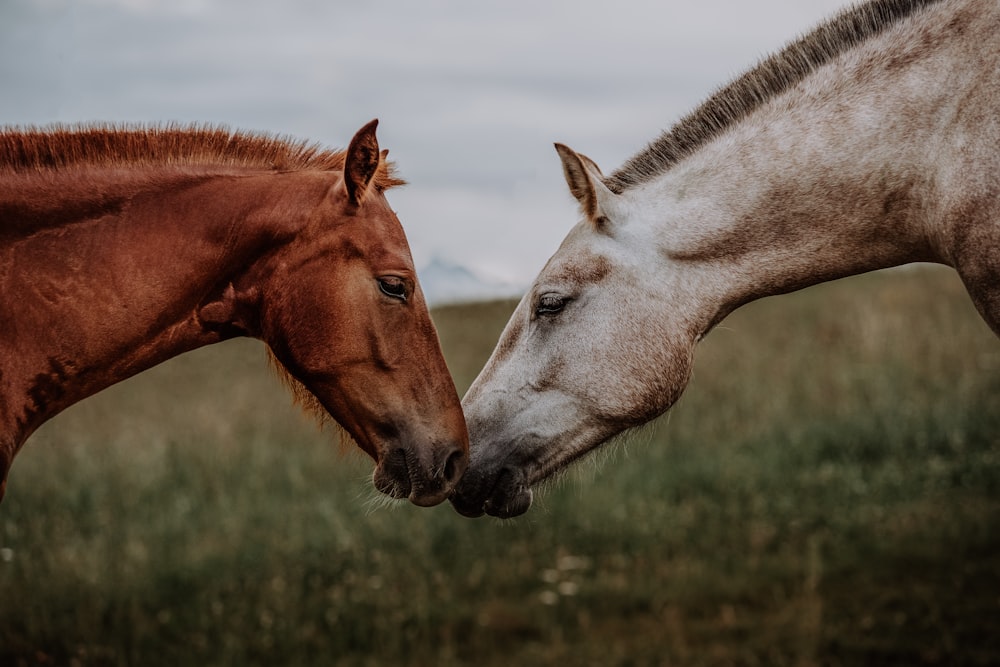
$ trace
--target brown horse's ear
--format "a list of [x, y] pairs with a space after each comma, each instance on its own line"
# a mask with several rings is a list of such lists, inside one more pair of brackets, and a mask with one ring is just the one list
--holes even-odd
[[601, 171], [591, 159], [577, 153], [563, 144], [556, 143], [555, 147], [561, 159], [565, 178], [571, 193], [577, 200], [585, 217], [600, 228], [605, 227], [617, 196], [604, 185]]
[[344, 172], [344, 181], [349, 199], [356, 205], [361, 204], [376, 173], [380, 159], [380, 154], [376, 134], [378, 120], [374, 119], [359, 130], [352, 139], [347, 150]]

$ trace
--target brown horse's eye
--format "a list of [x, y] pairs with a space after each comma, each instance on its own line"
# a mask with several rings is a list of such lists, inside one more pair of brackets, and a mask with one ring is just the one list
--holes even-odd
[[386, 295], [399, 300], [405, 301], [407, 297], [407, 291], [405, 282], [400, 278], [392, 276], [378, 278], [379, 289]]

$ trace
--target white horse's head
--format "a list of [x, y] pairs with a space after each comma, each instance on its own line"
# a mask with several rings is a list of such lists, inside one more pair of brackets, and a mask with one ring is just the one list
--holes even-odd
[[634, 198], [609, 191], [597, 166], [589, 159], [557, 144], [568, 186], [581, 206], [584, 219], [574, 227], [515, 310], [491, 357], [463, 400], [472, 445], [470, 466], [452, 502], [462, 515], [516, 516], [527, 510], [532, 500], [531, 487], [614, 436], [661, 414], [676, 400], [688, 380], [694, 346], [703, 328], [690, 317], [694, 286], [684, 283], [657, 249], [653, 226], [642, 221], [655, 213], [637, 205]]

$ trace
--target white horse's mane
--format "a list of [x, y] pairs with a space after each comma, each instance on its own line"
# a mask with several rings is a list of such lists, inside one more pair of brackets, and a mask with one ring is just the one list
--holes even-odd
[[849, 49], [877, 35], [906, 17], [941, 0], [872, 0], [866, 3], [849, 8], [761, 62], [729, 84], [719, 89], [701, 105], [605, 179], [606, 187], [619, 194], [628, 188], [651, 180], [769, 100], [801, 81], [818, 68]]

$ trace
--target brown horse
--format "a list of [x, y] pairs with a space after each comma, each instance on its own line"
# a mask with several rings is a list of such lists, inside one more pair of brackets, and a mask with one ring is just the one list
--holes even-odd
[[382, 191], [399, 183], [378, 147], [375, 120], [357, 132], [346, 151], [336, 152], [274, 138], [210, 129], [100, 127], [0, 132], [0, 499], [12, 459], [32, 432], [69, 405], [185, 351], [241, 335], [263, 339], [305, 402], [336, 420], [377, 463], [373, 481], [379, 490], [422, 506], [438, 504], [448, 496], [467, 464], [468, 439], [459, 401], [417, 280], [405, 235]]

